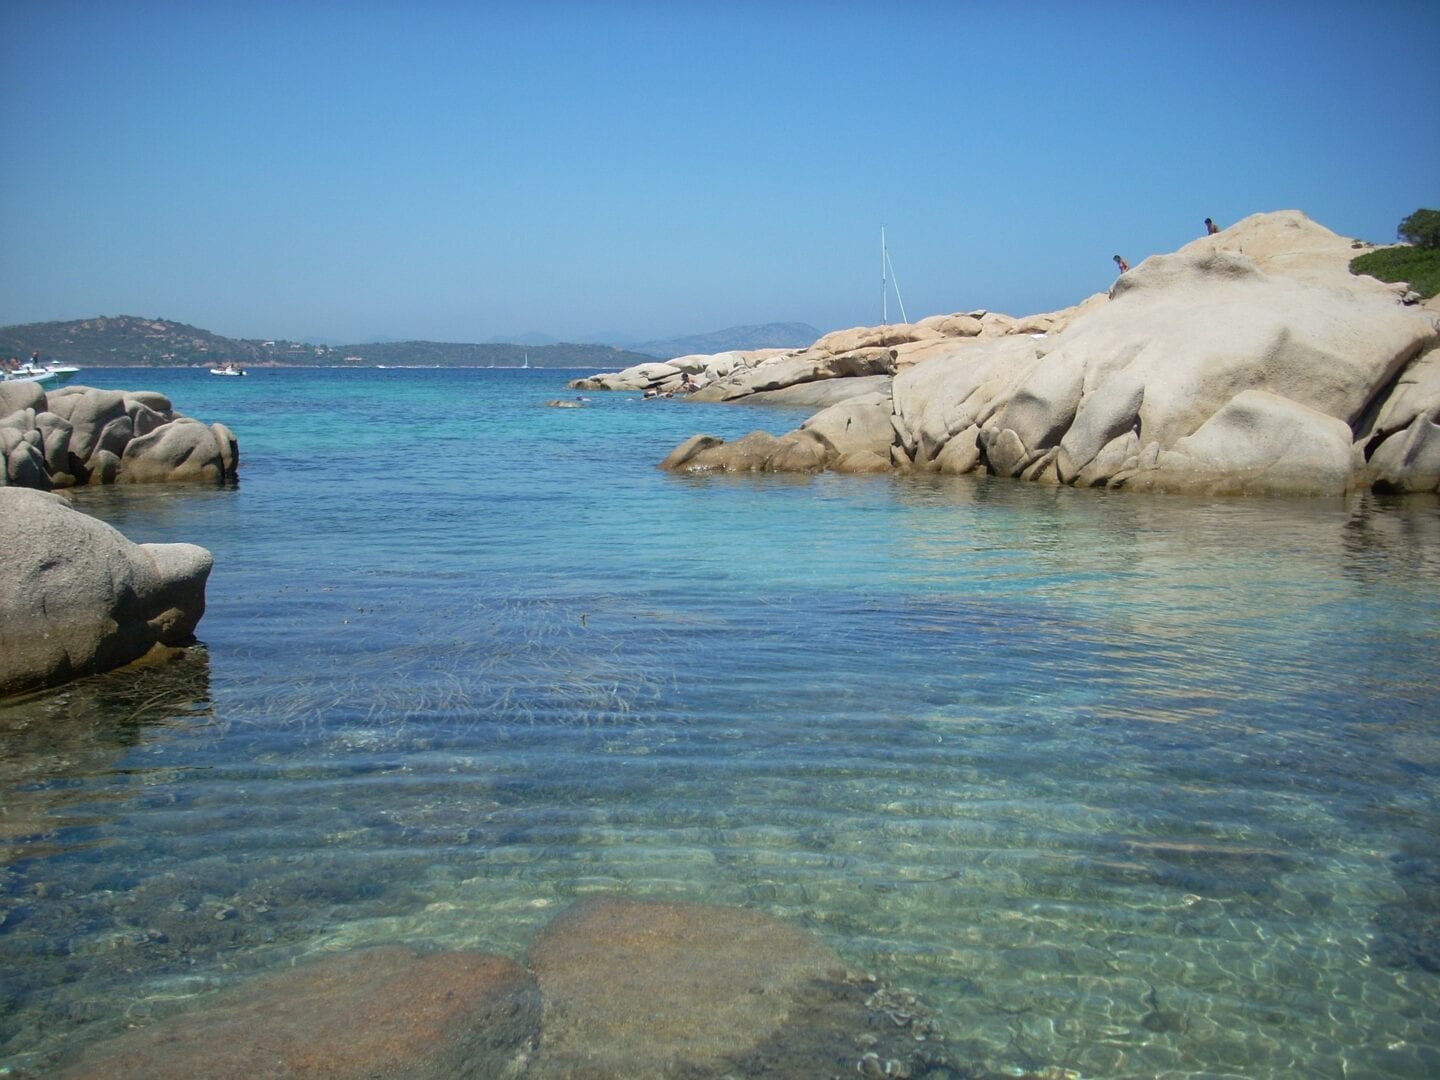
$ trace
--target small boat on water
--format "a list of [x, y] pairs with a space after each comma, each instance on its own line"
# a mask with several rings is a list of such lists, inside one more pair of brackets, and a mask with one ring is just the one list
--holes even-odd
[[220, 376], [244, 376], [246, 373], [239, 365], [232, 362], [227, 362], [217, 367], [210, 369], [210, 374]]
[[13, 369], [0, 366], [0, 375], [5, 383], [16, 382], [32, 382], [44, 387], [57, 387], [69, 381], [80, 370], [75, 366], [51, 364], [40, 364], [30, 361]]

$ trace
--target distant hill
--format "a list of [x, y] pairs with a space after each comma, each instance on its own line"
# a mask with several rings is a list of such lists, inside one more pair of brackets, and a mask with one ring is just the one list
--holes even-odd
[[[544, 333], [532, 331], [528, 331], [516, 335], [491, 337], [485, 339], [481, 344], [516, 344], [526, 347], [548, 346], [562, 343], [560, 339]], [[586, 340], [598, 343], [624, 347], [624, 342], [614, 341], [604, 337], [597, 336]]]
[[519, 366], [615, 370], [652, 360], [653, 356], [602, 345], [563, 343], [539, 346], [512, 344], [470, 344], [405, 341], [336, 346], [284, 340], [231, 339], [183, 323], [131, 316], [103, 316], [90, 319], [0, 327], [0, 359], [13, 356], [23, 360], [37, 349], [45, 360], [80, 366], [123, 367], [175, 367], [208, 366], [228, 361], [254, 366], [445, 366], [495, 367]]
[[[129, 316], [99, 317], [90, 319], [0, 327], [0, 356], [25, 358], [37, 348], [44, 359], [83, 366], [140, 366], [151, 367], [207, 365], [230, 360], [254, 364], [270, 361], [277, 351], [289, 351], [293, 343], [242, 341], [226, 338], [195, 327], [170, 321]], [[293, 344], [297, 352], [324, 347]]]
[[767, 348], [799, 348], [809, 345], [823, 335], [809, 324], [788, 322], [732, 327], [710, 333], [664, 339], [628, 345], [632, 351], [663, 359], [693, 354], [710, 354], [734, 350], [740, 351]]

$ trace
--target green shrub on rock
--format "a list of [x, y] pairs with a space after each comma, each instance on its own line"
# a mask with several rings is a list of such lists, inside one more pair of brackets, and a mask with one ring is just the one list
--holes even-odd
[[1422, 209], [1417, 210], [1401, 221], [1397, 229], [1397, 237], [1404, 242], [1420, 248], [1435, 249], [1440, 248], [1440, 210]]
[[1440, 292], [1440, 210], [1422, 208], [1415, 211], [1401, 221], [1397, 228], [1397, 237], [1405, 245], [1373, 251], [1355, 258], [1350, 264], [1351, 273], [1368, 275], [1384, 282], [1406, 282], [1426, 300]]
[[1350, 266], [1352, 273], [1368, 275], [1385, 282], [1406, 282], [1426, 300], [1440, 292], [1440, 248], [1429, 248], [1414, 246], [1400, 246], [1371, 251], [1352, 260]]

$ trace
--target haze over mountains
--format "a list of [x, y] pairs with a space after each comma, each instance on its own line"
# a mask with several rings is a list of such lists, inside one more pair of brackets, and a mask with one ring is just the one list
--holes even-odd
[[[803, 321], [735, 326], [707, 333], [649, 340], [642, 339], [616, 331], [603, 331], [583, 337], [585, 341], [662, 358], [668, 358], [691, 354], [708, 354], [730, 350], [748, 350], [768, 348], [795, 348], [810, 344], [821, 336], [821, 331]], [[528, 332], [507, 337], [486, 339], [489, 344], [518, 344], [531, 347], [561, 344], [562, 340], [540, 332]], [[376, 338], [376, 342], [396, 340], [391, 338]]]
[[133, 316], [101, 316], [95, 318], [0, 327], [0, 357], [26, 358], [36, 349], [45, 360], [81, 366], [152, 367], [208, 366], [227, 361], [255, 365], [316, 366], [348, 365], [579, 368], [615, 370], [653, 359], [737, 349], [805, 346], [819, 337], [821, 332], [804, 323], [778, 323], [735, 327], [710, 333], [646, 342], [566, 343], [531, 334], [516, 342], [459, 343], [378, 339], [359, 344], [228, 338], [187, 324]]
[[795, 348], [809, 345], [822, 336], [822, 332], [806, 323], [787, 322], [733, 327], [708, 333], [642, 342], [607, 341], [606, 343], [662, 358], [668, 358], [691, 354], [710, 354], [731, 350], [749, 350], [767, 348]]

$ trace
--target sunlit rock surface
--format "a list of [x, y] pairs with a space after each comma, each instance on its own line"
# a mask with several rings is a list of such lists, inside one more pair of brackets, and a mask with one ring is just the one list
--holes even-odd
[[[856, 395], [844, 420], [823, 414], [786, 436], [683, 443], [664, 460], [663, 468], [690, 471], [876, 471], [883, 460], [890, 469], [989, 474], [1047, 483], [1209, 493], [1334, 495], [1361, 488], [1433, 492], [1440, 488], [1440, 320], [1432, 308], [1404, 304], [1408, 288], [1349, 273], [1348, 264], [1364, 245], [1336, 235], [1294, 210], [1255, 215], [1169, 254], [1150, 256], [1118, 278], [1110, 290], [1063, 311], [1016, 319], [985, 311], [932, 316], [910, 326], [861, 328], [829, 334], [802, 351], [726, 360], [727, 372], [707, 370], [702, 358], [685, 358], [707, 381], [695, 400], [734, 401], [768, 393], [782, 387], [888, 374], [891, 436], [887, 441], [865, 411], [868, 394]], [[838, 429], [855, 436], [842, 444], [833, 437]]]
[[218, 483], [235, 475], [239, 463], [238, 440], [223, 424], [203, 425], [174, 411], [169, 399], [157, 392], [104, 390], [81, 386], [64, 386], [46, 393], [34, 383], [0, 383], [0, 485], [48, 490], [90, 483], [191, 481]]

